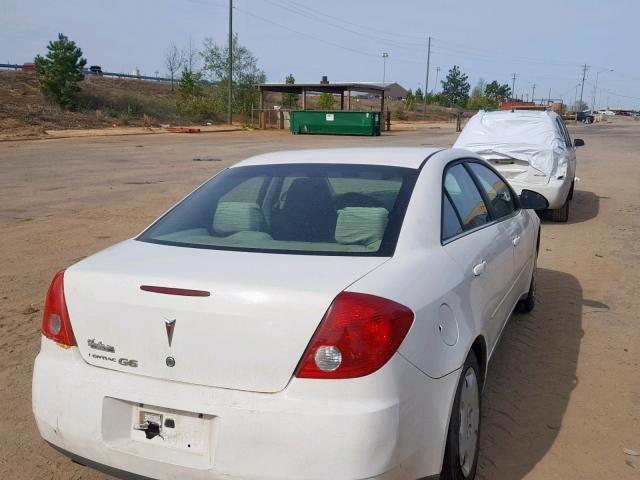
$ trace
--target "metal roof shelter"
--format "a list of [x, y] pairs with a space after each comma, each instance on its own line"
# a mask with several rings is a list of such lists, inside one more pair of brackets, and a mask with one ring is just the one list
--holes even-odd
[[341, 110], [345, 110], [345, 91], [347, 94], [347, 110], [351, 110], [351, 92], [359, 92], [370, 93], [376, 95], [380, 95], [380, 111], [384, 112], [384, 93], [387, 88], [380, 85], [359, 83], [299, 83], [295, 84], [279, 83], [264, 83], [258, 85], [260, 96], [260, 109], [263, 109], [263, 97], [265, 92], [284, 93], [298, 94], [302, 95], [302, 109], [306, 111], [306, 96], [307, 92], [340, 94], [340, 102]]

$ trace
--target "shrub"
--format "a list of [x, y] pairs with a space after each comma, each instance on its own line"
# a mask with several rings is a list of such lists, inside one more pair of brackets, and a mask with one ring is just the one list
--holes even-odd
[[335, 96], [331, 93], [325, 92], [320, 95], [318, 99], [317, 108], [321, 110], [331, 110], [335, 102]]
[[75, 42], [71, 41], [60, 32], [56, 41], [49, 42], [47, 47], [48, 52], [45, 58], [39, 55], [35, 58], [35, 65], [38, 75], [39, 87], [44, 96], [52, 100], [65, 109], [74, 110], [77, 106], [77, 95], [80, 90], [78, 83], [84, 79], [83, 70], [86, 64], [86, 59], [82, 58], [82, 50], [76, 46]]

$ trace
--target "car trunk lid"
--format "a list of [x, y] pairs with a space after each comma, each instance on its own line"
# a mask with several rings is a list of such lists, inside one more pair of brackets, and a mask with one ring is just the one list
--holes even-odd
[[482, 157], [487, 161], [502, 174], [503, 177], [511, 183], [526, 185], [546, 185], [549, 181], [549, 177], [543, 172], [532, 166], [528, 161], [494, 153], [494, 154]]
[[[161, 379], [247, 391], [274, 392], [282, 390], [288, 383], [309, 341], [336, 294], [387, 260], [380, 257], [294, 255], [239, 252], [166, 246], [129, 240], [91, 257], [69, 268], [65, 275], [65, 294], [70, 317], [80, 352], [85, 361], [96, 366]], [[162, 292], [163, 288], [179, 288], [187, 292]]]

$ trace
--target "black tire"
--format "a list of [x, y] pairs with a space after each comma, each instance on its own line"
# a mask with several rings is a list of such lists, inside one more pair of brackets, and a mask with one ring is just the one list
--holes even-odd
[[568, 197], [561, 208], [550, 210], [550, 216], [552, 221], [557, 222], [567, 222], [569, 217], [569, 212], [570, 200]]
[[570, 191], [568, 196], [568, 200], [572, 200], [573, 199], [574, 191], [574, 182], [573, 180], [570, 189]]
[[[481, 420], [480, 413], [482, 402], [481, 394], [482, 388], [481, 382], [482, 376], [478, 360], [472, 350], [468, 355], [463, 366], [458, 384], [450, 419], [441, 475], [439, 480], [471, 480], [475, 479], [478, 462], [479, 443], [481, 428]], [[459, 451], [460, 424], [461, 420], [460, 409], [460, 404], [462, 388], [465, 381], [465, 374], [469, 369], [473, 369], [477, 380], [478, 396], [478, 419], [477, 438], [472, 466], [466, 475], [462, 470]]]
[[528, 290], [527, 296], [519, 301], [516, 306], [516, 311], [519, 313], [528, 313], [534, 310], [535, 304], [536, 296], [535, 298], [536, 282], [536, 264], [534, 264], [529, 291]]

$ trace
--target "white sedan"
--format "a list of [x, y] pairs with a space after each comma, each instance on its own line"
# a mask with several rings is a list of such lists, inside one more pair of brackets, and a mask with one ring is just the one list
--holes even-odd
[[42, 329], [42, 342], [33, 373], [33, 409], [40, 434], [48, 443], [76, 461], [121, 477], [164, 479], [415, 479], [439, 475], [443, 479], [473, 479], [477, 468], [482, 386], [494, 348], [514, 308], [529, 312], [534, 306], [536, 260], [540, 235], [539, 219], [529, 208], [546, 208], [546, 200], [527, 190], [519, 197], [493, 168], [469, 151], [407, 148], [283, 151], [251, 158], [219, 173], [166, 213], [139, 236], [102, 251], [56, 274], [47, 294]]

